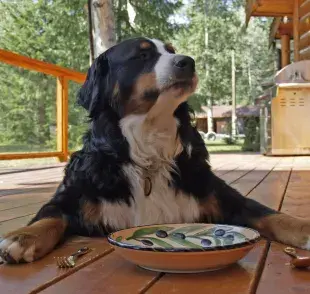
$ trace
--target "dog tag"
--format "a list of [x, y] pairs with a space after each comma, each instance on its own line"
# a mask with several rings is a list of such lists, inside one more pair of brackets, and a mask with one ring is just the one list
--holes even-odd
[[151, 194], [152, 188], [152, 182], [150, 178], [151, 177], [146, 177], [144, 183], [144, 192], [145, 196], [149, 196]]

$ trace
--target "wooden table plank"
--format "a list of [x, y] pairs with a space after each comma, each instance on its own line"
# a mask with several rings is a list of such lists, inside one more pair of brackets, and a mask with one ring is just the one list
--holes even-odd
[[277, 158], [267, 158], [269, 159], [265, 162], [264, 162], [258, 167], [237, 181], [232, 184], [232, 188], [233, 187], [238, 190], [241, 194], [246, 195], [249, 193], [266, 177], [280, 160]]
[[213, 170], [214, 174], [220, 177], [228, 173], [237, 169], [243, 163], [237, 162], [228, 162], [228, 163], [221, 166], [215, 170]]
[[[236, 265], [230, 268], [214, 272], [205, 273], [197, 275], [187, 275], [167, 274], [162, 277], [158, 282], [153, 285], [147, 293], [177, 293], [179, 294], [192, 292], [196, 294], [205, 293], [223, 294], [232, 293], [244, 294], [253, 293], [257, 285], [267, 252], [269, 246], [266, 241], [261, 241], [261, 243]], [[246, 183], [246, 190], [251, 190], [248, 197], [259, 200], [266, 200], [272, 207], [279, 208], [286, 188], [290, 173], [290, 166], [283, 174], [283, 167], [279, 172], [274, 165], [278, 160], [271, 159], [267, 164], [263, 165], [263, 170], [267, 175], [260, 184], [256, 186], [258, 181], [265, 175], [259, 172], [258, 177], [256, 170], [251, 171], [248, 175], [240, 179], [240, 183]], [[252, 179], [251, 183], [256, 187], [252, 190], [244, 179], [246, 177]], [[266, 190], [270, 197], [265, 198]], [[239, 183], [239, 187], [243, 187]], [[278, 162], [280, 167], [281, 162]], [[273, 168], [275, 169], [270, 172]]]
[[[126, 261], [114, 252], [90, 265], [67, 278], [41, 292], [43, 294], [70, 294], [81, 293], [85, 294], [108, 293], [118, 294], [121, 293], [132, 294], [141, 293], [159, 278], [160, 274], [138, 268], [138, 267]], [[86, 281], [83, 283], [80, 281]]]
[[[272, 244], [267, 257], [265, 266], [257, 290], [256, 294], [275, 293], [290, 293], [294, 294], [305, 293], [310, 293], [310, 269], [299, 270], [293, 269], [286, 264], [290, 262], [290, 257], [283, 253], [283, 250], [286, 246], [278, 244]], [[285, 212], [292, 215], [307, 218], [309, 219], [310, 203], [310, 163], [306, 162], [307, 166], [306, 166], [298, 160], [291, 176], [281, 211]], [[303, 256], [310, 256], [310, 251], [298, 250], [296, 251]], [[301, 166], [309, 170], [298, 170]]]
[[145, 293], [152, 294], [157, 294], [162, 293], [169, 294], [176, 293], [180, 294], [184, 293], [207, 294], [249, 293], [249, 288], [253, 287], [255, 273], [258, 269], [259, 265], [257, 261], [262, 259], [266, 252], [266, 241], [261, 241], [249, 254], [235, 265], [226, 269], [212, 272], [196, 274], [167, 274]]
[[[283, 249], [287, 246], [280, 244], [272, 243], [266, 261], [264, 270], [257, 289], [256, 294], [264, 294], [268, 293], [279, 294], [299, 294], [303, 293], [306, 294], [310, 293], [310, 269], [302, 269], [304, 270], [292, 269], [289, 264], [291, 258], [287, 255], [283, 253]], [[306, 251], [298, 250], [298, 253], [300, 253], [304, 256], [310, 256], [310, 252]]]
[[64, 174], [63, 173], [64, 168], [62, 167], [57, 167], [57, 168], [42, 170], [31, 171], [18, 173], [2, 175], [0, 175], [0, 182], [2, 186], [2, 184], [15, 183], [21, 183], [25, 182], [26, 184], [30, 180], [34, 181], [47, 178], [51, 176], [51, 175], [55, 176], [56, 175], [60, 177]]
[[254, 156], [244, 156], [246, 157], [242, 157], [232, 158], [234, 157], [227, 158], [226, 163], [215, 169], [213, 169], [213, 172], [218, 176], [222, 176], [228, 174], [232, 171], [240, 169], [243, 167], [245, 168], [247, 165], [248, 169], [252, 169], [255, 167], [255, 163], [258, 161], [263, 159], [262, 157]]
[[230, 184], [240, 179], [244, 176], [249, 173], [256, 168], [266, 160], [262, 157], [261, 157], [259, 158], [258, 158], [249, 162], [247, 162], [243, 165], [242, 165], [235, 169], [224, 174], [220, 175], [221, 180], [222, 179], [229, 184]]
[[36, 213], [41, 207], [42, 207], [43, 203], [34, 203], [36, 204], [32, 204], [24, 206], [6, 210], [1, 211], [0, 216], [0, 222], [5, 221], [16, 218], [16, 217], [20, 217]]
[[9, 232], [17, 229], [23, 226], [27, 225], [27, 223], [36, 215], [34, 214], [30, 214], [30, 215], [19, 217], [7, 221], [1, 222], [0, 223], [0, 236], [5, 234]]
[[0, 211], [19, 207], [44, 201], [46, 201], [53, 196], [57, 188], [58, 184], [56, 185], [46, 185], [42, 187], [38, 187], [25, 189], [18, 189], [16, 192], [16, 189], [8, 189], [8, 195], [0, 196]]
[[37, 193], [34, 195], [22, 195], [26, 197], [24, 197], [20, 199], [12, 199], [12, 201], [2, 202], [0, 202], [0, 211], [16, 208], [21, 207], [27, 205], [38, 203], [47, 202], [47, 200], [51, 198], [51, 193]]
[[10, 174], [14, 174], [23, 172], [27, 172], [41, 170], [50, 170], [54, 168], [61, 167], [63, 167], [67, 164], [65, 163], [54, 163], [56, 164], [43, 165], [39, 165], [35, 166], [35, 165], [23, 167], [0, 167], [0, 177], [1, 175]]
[[[30, 264], [8, 265], [0, 265], [0, 292], [4, 294], [11, 293], [16, 293], [20, 294], [29, 293], [37, 293], [49, 286], [65, 278], [104, 256], [113, 250], [104, 238], [85, 238], [79, 237], [68, 242], [64, 245], [42, 259]], [[76, 267], [68, 269], [60, 269], [56, 267], [54, 259], [55, 256], [67, 256], [84, 246], [88, 246], [94, 249], [93, 251], [82, 257], [78, 261]], [[80, 287], [89, 282], [83, 277], [79, 282]], [[78, 290], [76, 293], [80, 293]]]

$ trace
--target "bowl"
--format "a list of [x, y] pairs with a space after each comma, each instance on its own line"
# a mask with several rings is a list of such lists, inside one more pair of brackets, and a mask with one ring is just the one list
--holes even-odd
[[108, 240], [114, 247], [117, 253], [129, 261], [145, 269], [161, 272], [180, 273], [193, 273], [216, 270], [226, 267], [235, 263], [242, 258], [253, 248], [260, 238], [260, 234], [255, 230], [243, 227], [229, 225], [209, 224], [203, 224], [167, 224], [136, 227], [118, 231], [113, 233], [108, 236]]

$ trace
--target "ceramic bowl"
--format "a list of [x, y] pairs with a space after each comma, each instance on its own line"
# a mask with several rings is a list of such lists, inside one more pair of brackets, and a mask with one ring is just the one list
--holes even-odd
[[163, 272], [186, 273], [200, 272], [219, 269], [235, 263], [249, 252], [260, 238], [259, 232], [248, 228], [228, 225], [206, 224], [168, 224], [166, 225], [155, 225], [131, 228], [113, 233], [108, 236], [108, 241], [114, 246], [116, 251], [126, 259], [139, 266], [146, 269]]

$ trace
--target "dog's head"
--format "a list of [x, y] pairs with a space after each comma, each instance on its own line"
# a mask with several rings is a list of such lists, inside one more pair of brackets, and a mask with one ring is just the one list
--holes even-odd
[[174, 48], [169, 44], [165, 44], [160, 41], [143, 38], [136, 38], [127, 40], [111, 48], [97, 58], [89, 69], [86, 80], [78, 95], [78, 103], [88, 110], [90, 117], [94, 117], [107, 109], [112, 109], [117, 113], [120, 118], [130, 114], [143, 114], [148, 112], [156, 102], [160, 94], [172, 88], [175, 95], [170, 99], [174, 99], [174, 103], [180, 96], [180, 103], [184, 101], [195, 89], [197, 82], [195, 71], [195, 61], [190, 57], [176, 54]]

